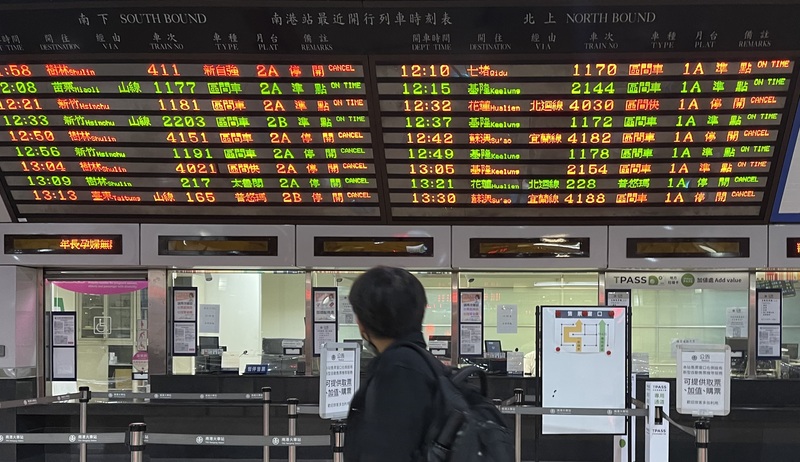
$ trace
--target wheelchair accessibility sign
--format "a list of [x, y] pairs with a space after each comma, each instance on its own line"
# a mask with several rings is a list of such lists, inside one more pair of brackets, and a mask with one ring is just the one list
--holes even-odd
[[107, 316], [94, 316], [94, 334], [99, 335], [106, 335], [111, 333], [111, 318]]

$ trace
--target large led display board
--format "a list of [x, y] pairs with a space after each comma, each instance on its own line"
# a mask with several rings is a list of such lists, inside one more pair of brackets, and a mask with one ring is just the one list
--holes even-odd
[[563, 6], [486, 7], [428, 3], [388, 6], [294, 3], [284, 7], [236, 3], [205, 7], [184, 2], [154, 7], [108, 1], [107, 6], [73, 7], [65, 3], [6, 5], [0, 19], [0, 185], [14, 219], [22, 221], [131, 219], [148, 222], [168, 220], [392, 223], [407, 221], [584, 221], [613, 223], [620, 216], [635, 216], [644, 221], [718, 220], [764, 221], [787, 140], [786, 129], [793, 114], [800, 37], [790, 19], [800, 14], [799, 5]]

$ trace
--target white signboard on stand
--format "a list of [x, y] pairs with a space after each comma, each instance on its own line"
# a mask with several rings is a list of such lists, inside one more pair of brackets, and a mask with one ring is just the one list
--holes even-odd
[[727, 416], [730, 411], [730, 347], [726, 345], [685, 345], [678, 345], [677, 364], [678, 377], [676, 381], [677, 391], [677, 403], [676, 408], [679, 413], [701, 417], [720, 416]]
[[319, 416], [324, 419], [345, 419], [348, 415], [350, 403], [355, 393], [359, 389], [361, 345], [354, 343], [336, 343], [330, 342], [322, 345], [320, 357], [320, 379]]
[[[621, 409], [627, 406], [626, 391], [630, 377], [627, 371], [627, 322], [626, 307], [561, 306], [557, 307], [541, 307], [541, 322], [542, 406], [553, 408], [584, 408]], [[626, 418], [618, 416], [556, 416], [544, 415], [542, 423], [542, 434], [624, 434], [626, 430]]]
[[667, 382], [646, 382], [646, 402], [648, 411], [648, 415], [645, 425], [645, 462], [669, 462], [669, 423], [664, 415], [668, 416], [670, 407], [670, 384]]

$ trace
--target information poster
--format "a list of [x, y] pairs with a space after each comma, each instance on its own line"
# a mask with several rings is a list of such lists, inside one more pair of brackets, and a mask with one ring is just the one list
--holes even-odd
[[459, 289], [458, 295], [459, 307], [459, 354], [462, 356], [473, 356], [477, 357], [483, 355], [483, 340], [484, 318], [483, 314], [484, 304], [484, 293], [483, 289]]
[[631, 308], [631, 291], [622, 289], [623, 290], [606, 290], [606, 306], [616, 306], [628, 308]]
[[781, 291], [759, 291], [758, 301], [757, 320], [759, 324], [777, 324], [781, 323]]
[[360, 344], [354, 343], [327, 343], [321, 355], [320, 370], [320, 381], [319, 416], [324, 419], [343, 419], [347, 417], [351, 400], [359, 387], [360, 367]]
[[52, 381], [75, 381], [77, 377], [76, 359], [76, 353], [75, 348], [52, 348]]
[[57, 347], [75, 347], [75, 331], [76, 319], [74, 313], [52, 313], [52, 346]]
[[463, 290], [460, 294], [460, 321], [463, 323], [481, 323], [483, 320], [483, 290]]
[[315, 323], [314, 328], [314, 355], [319, 356], [322, 350], [322, 345], [329, 343], [335, 343], [337, 338], [337, 325], [334, 323]]
[[323, 344], [330, 342], [336, 342], [338, 338], [338, 317], [339, 291], [337, 287], [316, 287], [312, 289], [314, 348], [313, 352], [314, 356], [319, 356], [321, 352]]
[[337, 304], [337, 289], [335, 288], [330, 289], [316, 288], [314, 292], [313, 306], [314, 310], [314, 322], [336, 322]]
[[514, 334], [518, 332], [518, 306], [513, 304], [511, 305], [497, 305], [497, 334], [504, 334], [502, 333]]
[[462, 324], [460, 327], [460, 351], [463, 356], [478, 355], [482, 355], [483, 343], [483, 326], [480, 324]]
[[220, 310], [221, 306], [218, 304], [200, 304], [198, 323], [199, 325], [199, 332], [204, 333], [219, 333], [220, 329]]
[[781, 354], [781, 325], [759, 325], [757, 333], [757, 350], [759, 358], [780, 358]]
[[178, 322], [192, 322], [196, 321], [197, 313], [197, 288], [191, 287], [193, 288], [173, 288], [173, 321]]
[[756, 289], [757, 327], [756, 332], [757, 358], [765, 360], [777, 360], [781, 359], [782, 327], [782, 293], [781, 289]]
[[173, 356], [195, 356], [197, 353], [196, 338], [197, 337], [196, 326], [195, 322], [175, 322], [173, 325]]
[[732, 307], [727, 308], [726, 319], [726, 338], [746, 338], [748, 335], [748, 311], [746, 307]]
[[74, 381], [77, 377], [76, 324], [76, 312], [53, 312], [51, 316], [51, 378], [54, 381]]

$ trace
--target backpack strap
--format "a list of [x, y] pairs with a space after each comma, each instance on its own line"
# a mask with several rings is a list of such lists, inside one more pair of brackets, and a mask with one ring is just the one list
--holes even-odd
[[[457, 384], [464, 382], [471, 376], [477, 376], [480, 383], [480, 394], [485, 397], [488, 396], [488, 380], [485, 371], [475, 366], [468, 366], [458, 370], [456, 374], [452, 376], [451, 380]], [[437, 377], [445, 375], [445, 369], [441, 362], [434, 357], [426, 350], [417, 344], [410, 342], [403, 342], [398, 345], [408, 347], [417, 351], [426, 361]]]
[[426, 350], [420, 346], [414, 343], [410, 342], [402, 342], [397, 345], [403, 347], [408, 347], [416, 351], [425, 360], [429, 367], [434, 373], [437, 378], [445, 375], [444, 365], [434, 357]]

